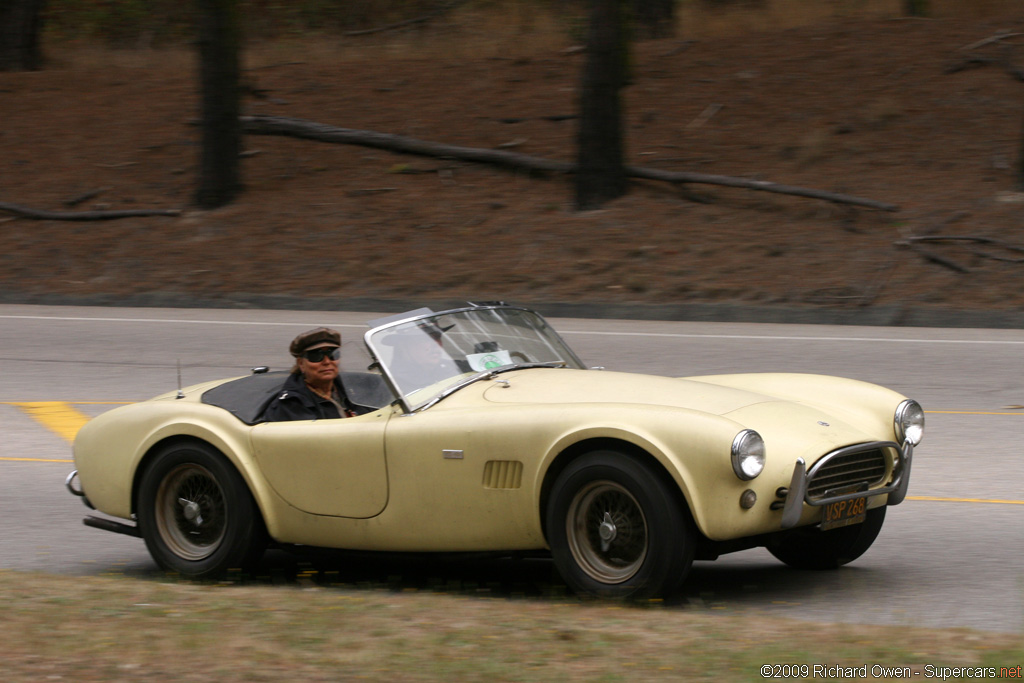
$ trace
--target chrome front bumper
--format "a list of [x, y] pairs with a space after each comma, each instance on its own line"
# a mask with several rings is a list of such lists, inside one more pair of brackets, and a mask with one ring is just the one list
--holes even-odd
[[84, 492], [80, 487], [76, 487], [75, 484], [78, 478], [78, 470], [74, 470], [66, 477], [65, 484], [68, 491], [73, 495], [77, 497], [81, 497], [86, 506], [92, 508], [92, 506], [86, 497]]
[[[802, 515], [804, 503], [811, 506], [822, 506], [845, 500], [882, 495], [888, 495], [887, 505], [897, 505], [905, 499], [908, 489], [914, 446], [907, 440], [900, 448], [896, 443], [888, 442], [876, 445], [894, 448], [899, 452], [899, 461], [894, 468], [894, 475], [890, 483], [882, 487], [868, 490], [821, 497], [812, 500], [808, 496], [808, 484], [810, 479], [805, 462], [801, 457], [797, 459], [789, 486], [784, 493], [783, 513], [780, 525], [782, 529], [792, 528], [798, 523]], [[778, 494], [783, 497], [781, 489]]]

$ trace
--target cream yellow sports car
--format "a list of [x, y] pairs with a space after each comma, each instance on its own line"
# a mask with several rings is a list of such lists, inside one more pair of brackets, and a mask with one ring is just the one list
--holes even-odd
[[788, 566], [831, 569], [860, 557], [878, 536], [888, 506], [901, 503], [907, 492], [913, 452], [923, 435], [924, 414], [920, 404], [885, 388], [855, 380], [801, 374], [750, 374], [671, 378], [588, 369], [539, 314], [495, 301], [437, 313], [424, 309], [377, 322], [363, 338], [373, 362], [367, 373], [341, 373], [351, 398], [376, 409], [353, 418], [267, 423], [261, 411], [278, 392], [287, 374], [258, 370], [249, 376], [202, 384], [111, 410], [88, 422], [74, 441], [75, 470], [66, 486], [107, 517], [87, 516], [87, 525], [142, 537], [159, 566], [188, 577], [209, 577], [257, 563], [267, 545], [403, 552], [548, 552], [567, 585], [579, 593], [631, 599], [669, 595], [681, 586], [693, 561], [762, 545]]

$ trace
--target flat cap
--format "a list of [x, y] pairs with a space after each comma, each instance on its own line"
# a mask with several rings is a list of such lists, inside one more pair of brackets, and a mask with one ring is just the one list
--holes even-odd
[[340, 347], [341, 343], [341, 336], [339, 331], [330, 328], [320, 327], [305, 332], [297, 336], [291, 343], [289, 349], [292, 356], [296, 357], [300, 356], [303, 352], [316, 348], [331, 346], [334, 347]]

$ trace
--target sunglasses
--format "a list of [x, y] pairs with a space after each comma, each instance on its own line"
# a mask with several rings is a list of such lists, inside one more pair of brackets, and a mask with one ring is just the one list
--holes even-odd
[[336, 362], [340, 357], [340, 347], [324, 347], [307, 351], [301, 354], [303, 358], [312, 363], [320, 363], [326, 358]]

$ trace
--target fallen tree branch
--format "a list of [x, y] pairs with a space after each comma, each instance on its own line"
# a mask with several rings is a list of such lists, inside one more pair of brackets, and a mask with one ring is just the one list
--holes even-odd
[[910, 239], [902, 240], [895, 242], [896, 245], [906, 247], [917, 253], [926, 260], [942, 266], [959, 273], [969, 273], [970, 269], [952, 260], [942, 256], [922, 246], [911, 238]]
[[418, 17], [374, 28], [346, 32], [344, 35], [351, 37], [366, 35], [394, 30], [408, 26], [426, 22], [450, 11], [466, 0], [453, 0], [453, 1], [439, 7], [432, 11]]
[[67, 211], [52, 211], [38, 210], [0, 201], [0, 210], [6, 211], [26, 219], [41, 220], [88, 221], [109, 220], [138, 217], [161, 216], [175, 217], [180, 215], [180, 211], [174, 210], [145, 209], [141, 210], [110, 210], [73, 212]]
[[[364, 146], [396, 152], [492, 164], [526, 171], [569, 174], [576, 171], [576, 164], [535, 157], [507, 151], [465, 147], [425, 141], [403, 136], [372, 131], [340, 128], [316, 122], [292, 118], [257, 115], [240, 117], [244, 131], [251, 134], [287, 136], [331, 143]], [[626, 170], [628, 176], [677, 184], [708, 184], [805, 197], [887, 211], [898, 211], [899, 207], [892, 204], [848, 195], [737, 177], [697, 173], [665, 171], [656, 169], [628, 166]]]
[[633, 177], [677, 183], [708, 184], [825, 200], [835, 203], [852, 205], [892, 212], [898, 211], [899, 207], [894, 204], [843, 194], [746, 178], [688, 172], [677, 172], [629, 166], [626, 173]]
[[716, 114], [724, 107], [720, 104], [714, 103], [707, 106], [699, 116], [689, 123], [686, 127], [687, 130], [696, 130], [704, 125]]
[[971, 242], [995, 245], [1014, 251], [1024, 253], [1024, 247], [1020, 246], [1001, 240], [982, 236], [964, 235], [929, 235], [925, 236], [913, 236], [905, 238], [907, 241], [918, 242]]
[[[993, 64], [1000, 65], [1010, 76], [1016, 80], [1024, 82], [1024, 70], [1017, 68], [1013, 63], [1011, 57], [1011, 49], [1019, 45], [1003, 43], [1000, 57], [988, 57], [975, 54], [968, 54], [958, 63], [950, 65], [946, 70], [947, 74], [956, 73], [968, 68], [988, 66]], [[1004, 31], [961, 48], [962, 52], [971, 52], [976, 49], [1014, 37], [1024, 35], [1024, 33], [1012, 33]]]
[[1008, 59], [999, 59], [975, 56], [966, 58], [959, 63], [953, 64], [946, 69], [945, 74], [952, 74], [974, 67], [981, 67], [996, 64], [1001, 65], [1008, 75], [1019, 81], [1024, 81], [1024, 70], [1016, 68]]
[[[945, 242], [992, 245], [1014, 253], [1024, 253], [1024, 248], [1002, 240], [982, 236], [962, 235], [931, 235], [929, 236], [910, 236], [900, 242], [907, 245], [927, 242], [936, 243]], [[974, 254], [980, 257], [1007, 263], [1024, 263], [1024, 258], [1013, 258], [1001, 256], [978, 250], [970, 250]]]
[[67, 200], [63, 203], [68, 207], [72, 207], [94, 198], [100, 194], [110, 189], [108, 186], [90, 191]]
[[571, 173], [575, 167], [571, 163], [548, 160], [508, 151], [466, 147], [431, 142], [403, 136], [372, 131], [341, 128], [306, 120], [258, 115], [241, 117], [244, 131], [253, 134], [286, 136], [331, 143], [356, 145], [410, 154], [440, 158], [450, 158], [491, 164], [526, 170], [556, 173]]
[[1016, 32], [1007, 32], [1003, 31], [995, 33], [994, 35], [976, 42], [960, 48], [963, 51], [971, 51], [990, 44], [1003, 41], [1007, 39], [1024, 35], [1024, 33]]
[[987, 66], [999, 62], [995, 58], [979, 56], [971, 56], [962, 58], [959, 62], [954, 63], [947, 67], [944, 73], [948, 75], [960, 72], [970, 68]]

